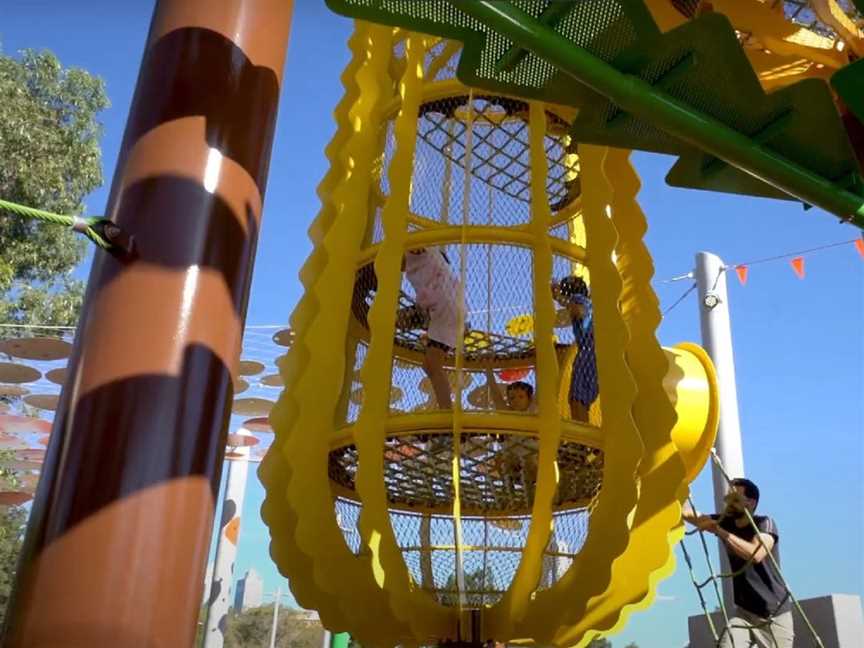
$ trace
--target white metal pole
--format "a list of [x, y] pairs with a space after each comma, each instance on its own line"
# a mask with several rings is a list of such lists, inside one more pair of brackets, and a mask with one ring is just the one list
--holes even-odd
[[331, 635], [330, 631], [325, 628], [323, 633], [322, 644], [321, 648], [330, 648], [331, 644], [331, 639], [332, 635]]
[[[745, 475], [735, 373], [726, 273], [723, 261], [713, 253], [701, 252], [696, 255], [695, 279], [697, 283], [702, 344], [714, 363], [717, 375], [720, 406], [719, 428], [715, 445], [717, 454], [731, 478], [741, 477]], [[713, 482], [716, 511], [722, 511], [727, 490], [726, 479], [712, 463]], [[724, 604], [733, 606], [732, 584], [730, 579], [723, 579]], [[725, 548], [721, 546], [719, 551], [723, 572], [730, 572]]]
[[[207, 603], [207, 615], [205, 623], [204, 648], [223, 648], [225, 620], [231, 604], [230, 595], [233, 585], [233, 572], [237, 549], [237, 540], [248, 472], [249, 446], [231, 449], [233, 457], [226, 457], [227, 466], [225, 492], [222, 505], [222, 517], [218, 536], [210, 593]], [[245, 436], [252, 435], [248, 430], [241, 428], [236, 433]]]
[[275, 593], [274, 604], [273, 620], [270, 641], [269, 648], [275, 648], [276, 642], [278, 619], [278, 612], [282, 597], [281, 590], [281, 585]]

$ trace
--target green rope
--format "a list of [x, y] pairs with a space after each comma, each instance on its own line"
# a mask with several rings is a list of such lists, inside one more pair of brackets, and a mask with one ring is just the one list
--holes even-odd
[[[721, 573], [718, 577], [714, 572], [713, 566], [710, 559], [710, 554], [703, 529], [697, 529], [702, 548], [708, 568], [710, 578], [701, 585], [697, 584], [691, 567], [691, 578], [700, 593], [700, 600], [702, 607], [715, 638], [716, 645], [720, 646], [720, 641], [727, 632], [730, 634], [730, 638], [733, 648], [735, 648], [735, 642], [730, 629], [730, 620], [723, 596], [718, 586], [718, 581], [725, 576]], [[721, 611], [724, 622], [724, 626], [722, 631], [718, 637], [713, 625], [713, 621], [705, 603], [704, 599], [701, 595], [701, 589], [709, 582], [712, 584], [718, 605]], [[697, 510], [691, 498], [688, 495], [688, 501], [693, 511]], [[682, 541], [682, 548], [686, 554], [686, 550]], [[742, 570], [748, 566], [745, 565]]]
[[[788, 595], [804, 622], [816, 643], [819, 648], [825, 648], [824, 644], [801, 606], [799, 602], [790, 589], [777, 561], [772, 553], [766, 550], [766, 554], [780, 579]], [[765, 549], [764, 544], [761, 538], [759, 529], [751, 513], [745, 506], [744, 511], [750, 524], [752, 529], [756, 532], [756, 538], [759, 543], [761, 548]], [[716, 453], [712, 448], [711, 455], [715, 464], [726, 481], [728, 485], [731, 485], [732, 480], [729, 476]]]
[[110, 221], [101, 217], [80, 217], [58, 214], [26, 206], [0, 199], [0, 209], [17, 215], [35, 219], [54, 224], [67, 226], [81, 232], [95, 244], [106, 251], [112, 249], [113, 245], [103, 237], [97, 229]]
[[[687, 565], [691, 580], [696, 590], [698, 596], [700, 600], [700, 604], [704, 612], [712, 635], [715, 643], [719, 643], [720, 637], [717, 632], [712, 616], [708, 610], [702, 589], [703, 586], [698, 583], [691, 558], [683, 540], [680, 545], [685, 561]], [[727, 624], [728, 627], [728, 619]]]
[[[724, 634], [728, 631], [734, 648], [734, 637], [730, 631], [734, 628], [763, 628], [767, 626], [772, 638], [776, 642], [771, 624], [776, 613], [772, 613], [767, 619], [756, 625], [740, 626], [731, 625], [717, 582], [722, 579], [733, 578], [749, 566], [753, 561], [759, 549], [766, 549], [760, 535], [760, 531], [749, 511], [745, 509], [749, 524], [754, 531], [759, 547], [743, 567], [735, 572], [715, 574], [712, 566], [704, 532], [698, 528], [684, 535], [698, 533], [709, 571], [709, 577], [700, 583], [694, 572], [692, 562], [683, 540], [680, 544], [690, 573], [690, 577], [699, 597], [700, 603], [715, 641], [719, 644]], [[819, 648], [825, 648], [824, 644], [798, 601], [789, 587], [779, 565], [771, 552], [766, 550], [766, 555], [770, 560], [786, 591], [786, 595], [793, 603]], [[712, 582], [725, 622], [725, 626], [719, 636], [701, 590]], [[711, 454], [712, 458], [723, 477], [730, 486], [732, 481], [713, 448]], [[696, 512], [692, 500], [688, 499], [692, 508]]]

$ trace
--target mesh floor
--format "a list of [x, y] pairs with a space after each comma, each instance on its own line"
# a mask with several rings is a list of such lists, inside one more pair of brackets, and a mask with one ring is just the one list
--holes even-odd
[[[537, 475], [537, 456], [538, 446], [536, 438], [513, 433], [496, 434], [466, 432], [462, 437], [460, 459], [461, 505], [466, 514], [500, 514], [511, 515], [528, 512], [532, 506]], [[389, 438], [384, 447], [384, 479], [390, 503], [402, 507], [420, 508], [441, 513], [450, 511], [453, 503], [452, 480], [453, 440], [450, 433], [429, 432]], [[590, 501], [598, 491], [602, 480], [603, 451], [573, 442], [563, 442], [558, 449], [559, 484], [556, 506], [576, 506]], [[359, 454], [353, 444], [331, 451], [329, 461], [330, 480], [343, 488], [353, 492]]]
[[[518, 566], [528, 533], [530, 520], [527, 516], [488, 517], [462, 516], [464, 589], [461, 593], [463, 607], [476, 608], [496, 603], [510, 585]], [[412, 579], [418, 586], [432, 594], [442, 605], [455, 606], [459, 603], [460, 593], [456, 577], [457, 559], [453, 519], [445, 516], [391, 510], [390, 519], [393, 530]], [[544, 555], [539, 589], [545, 589], [555, 584], [572, 564], [587, 538], [593, 502], [589, 506], [556, 512], [553, 516], [553, 530]], [[357, 524], [362, 508], [356, 502], [338, 497], [334, 504], [345, 541], [356, 555], [362, 552]]]
[[[525, 102], [498, 96], [477, 94], [470, 99], [465, 94], [424, 103], [419, 110], [410, 204], [411, 215], [423, 221], [418, 225], [425, 228], [454, 224], [513, 226], [526, 225], [530, 219], [530, 164], [528, 107]], [[563, 210], [578, 197], [580, 189], [578, 180], [579, 164], [574, 145], [567, 133], [568, 123], [553, 112], [546, 111], [547, 130], [544, 140], [548, 169], [546, 184], [547, 198], [553, 213]], [[388, 170], [395, 148], [394, 126], [391, 119], [385, 126], [384, 154], [380, 184], [381, 195], [386, 196], [390, 193]], [[382, 235], [380, 221], [377, 217], [371, 242], [380, 242]], [[440, 73], [451, 75], [454, 68], [445, 65]], [[465, 191], [470, 191], [466, 202]]]
[[[528, 114], [528, 104], [522, 101], [493, 96], [478, 95], [473, 98], [473, 111], [468, 109], [469, 96], [453, 97], [421, 105], [418, 129], [419, 145], [415, 158], [417, 166], [426, 167], [443, 157], [444, 166], [449, 162], [464, 169], [469, 127], [473, 129], [470, 174], [504, 196], [530, 204], [530, 176]], [[568, 205], [575, 197], [572, 184], [567, 179], [576, 176], [578, 165], [575, 156], [568, 156], [570, 141], [566, 134], [567, 123], [553, 113], [546, 111], [548, 132], [545, 138], [545, 146], [549, 168], [546, 185], [549, 204], [556, 211]]]

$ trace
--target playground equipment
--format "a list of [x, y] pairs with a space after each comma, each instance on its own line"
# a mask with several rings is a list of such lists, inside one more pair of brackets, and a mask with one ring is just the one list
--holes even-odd
[[[651, 260], [640, 240], [646, 224], [635, 198], [639, 183], [624, 151], [604, 148], [611, 145], [680, 155], [667, 180], [679, 186], [803, 200], [862, 225], [861, 180], [854, 151], [825, 83], [810, 78], [842, 65], [836, 42], [825, 37], [799, 42], [803, 31], [759, 2], [734, 15], [752, 26], [745, 39], [721, 13], [662, 2], [370, 2], [330, 0], [334, 10], [397, 28], [357, 22], [329, 157], [332, 166], [319, 189], [323, 205], [312, 231], [315, 248], [303, 271], [306, 294], [294, 312], [295, 344], [282, 368], [287, 390], [271, 416], [277, 438], [259, 473], [269, 493], [262, 511], [274, 537], [271, 552], [302, 604], [317, 609], [326, 625], [376, 645], [496, 640], [572, 646], [623, 621], [623, 608], [650, 603], [655, 581], [670, 569], [669, 546], [679, 538], [679, 505], [712, 446], [717, 412], [708, 387], [713, 369], [698, 348], [676, 351], [690, 366], [675, 379], [654, 335], [660, 317], [651, 288]], [[413, 250], [446, 249], [459, 334], [444, 363], [453, 395], [452, 410], [434, 396], [425, 371], [423, 323], [403, 321], [422, 298], [401, 273]], [[571, 366], [581, 352], [566, 313], [556, 312], [549, 283], [563, 276], [580, 276], [591, 289], [600, 391], [586, 420], [571, 420], [567, 405]], [[494, 411], [491, 380], [468, 391], [488, 366], [502, 373], [524, 370], [536, 388], [536, 412]], [[678, 421], [663, 383], [690, 384], [696, 374], [703, 378], [693, 414], [678, 400]], [[777, 44], [780, 58], [810, 55], [808, 69], [782, 75], [766, 42]], [[398, 386], [415, 406], [409, 412], [390, 411], [389, 392]]]
[[[639, 184], [622, 147], [677, 154], [670, 182], [689, 187], [796, 199], [864, 225], [859, 167], [849, 139], [860, 133], [859, 30], [834, 0], [819, 0], [813, 25], [802, 25], [796, 1], [597, 0], [593, 2], [329, 0], [330, 7], [378, 24], [358, 22], [322, 195], [323, 208], [311, 231], [316, 248], [302, 273], [308, 291], [294, 315], [294, 345], [280, 365], [286, 392], [271, 416], [277, 439], [260, 472], [269, 492], [263, 513], [273, 532], [272, 553], [302, 603], [318, 609], [325, 624], [373, 644], [523, 639], [572, 646], [622, 622], [623, 612], [648, 603], [656, 581], [671, 567], [669, 544], [678, 537], [679, 507], [710, 446], [717, 413], [711, 401], [711, 366], [696, 348], [661, 349], [654, 336], [660, 316], [650, 285], [651, 261], [640, 240], [646, 223], [635, 199]], [[108, 210], [114, 228], [101, 221], [84, 223], [112, 255], [99, 252], [45, 463], [9, 621], [8, 646], [63, 642], [191, 644], [232, 389], [243, 389], [237, 359], [290, 17], [290, 1], [250, 0], [217, 8], [202, 0], [159, 0]], [[419, 247], [447, 248], [459, 281], [458, 336], [443, 365], [453, 396], [453, 410], [433, 411], [440, 385], [422, 379], [431, 370], [415, 294], [401, 281], [401, 258]], [[571, 418], [568, 373], [581, 352], [569, 310], [558, 312], [549, 283], [564, 276], [582, 278], [591, 291], [600, 393], [584, 420]], [[503, 378], [521, 375], [535, 386], [536, 413], [496, 412], [488, 368]], [[263, 417], [270, 403], [234, 402], [236, 411]], [[841, 99], [842, 120], [824, 81], [830, 78]]]
[[[589, 630], [610, 628], [624, 604], [640, 602], [650, 591], [651, 575], [668, 564], [670, 534], [679, 521], [679, 503], [712, 447], [717, 415], [711, 361], [695, 347], [663, 351], [653, 336], [661, 315], [650, 287], [651, 261], [640, 240], [646, 224], [634, 198], [639, 185], [625, 152], [574, 145], [566, 130], [571, 112], [556, 105], [476, 92], [453, 78], [454, 43], [358, 23], [331, 155], [331, 168], [320, 189], [324, 205], [315, 227], [316, 249], [305, 273], [307, 291], [294, 316], [296, 340], [283, 365], [286, 392], [271, 417], [277, 438], [259, 473], [269, 492], [263, 513], [273, 532], [273, 555], [302, 605], [318, 609], [325, 624], [373, 645], [471, 639], [573, 641]], [[398, 323], [397, 313], [414, 312], [414, 292], [402, 278], [402, 258], [418, 248], [445, 250], [467, 309], [457, 326], [465, 334], [444, 362], [454, 393], [452, 412], [438, 408], [424, 370], [423, 325]], [[555, 311], [550, 283], [575, 274], [590, 284], [601, 389], [587, 421], [571, 421], [568, 403], [570, 371], [579, 350], [566, 312]], [[536, 414], [498, 411], [476, 395], [501, 386], [479, 384], [490, 367], [502, 374], [519, 368], [536, 387]], [[393, 389], [405, 394], [403, 411], [389, 411]], [[626, 549], [633, 557], [610, 574], [610, 566]], [[681, 413], [674, 445], [675, 399]]]

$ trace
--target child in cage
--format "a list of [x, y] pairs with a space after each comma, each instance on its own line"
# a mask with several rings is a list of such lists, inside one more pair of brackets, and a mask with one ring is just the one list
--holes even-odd
[[487, 367], [486, 372], [487, 381], [495, 408], [499, 410], [509, 410], [518, 412], [535, 413], [534, 392], [534, 387], [529, 383], [522, 381], [515, 381], [507, 384], [504, 391], [505, 395], [503, 398], [499, 388], [493, 370]]
[[571, 319], [574, 341], [578, 348], [573, 364], [568, 397], [572, 420], [588, 423], [590, 407], [599, 395], [599, 388], [596, 361], [593, 321], [593, 310], [588, 286], [581, 277], [569, 276], [552, 283], [552, 293], [555, 300], [567, 309]]
[[403, 259], [403, 269], [406, 278], [415, 291], [416, 306], [400, 310], [397, 317], [397, 328], [426, 328], [426, 341], [423, 368], [430, 380], [439, 408], [452, 409], [451, 388], [444, 370], [445, 357], [456, 349], [460, 318], [464, 320], [464, 301], [460, 299], [460, 282], [453, 271], [443, 250], [432, 248], [417, 248], [408, 250]]
[[[499, 436], [500, 445], [497, 452], [496, 462], [499, 471], [508, 489], [515, 490], [519, 484], [530, 497], [536, 484], [538, 443], [536, 439], [512, 435]], [[520, 380], [508, 383], [505, 389], [506, 400], [502, 396], [491, 367], [486, 367], [486, 374], [488, 387], [496, 410], [507, 410], [520, 413], [531, 414], [537, 413], [534, 398], [534, 387], [529, 383]]]

